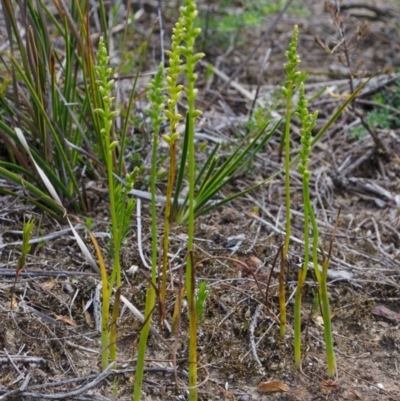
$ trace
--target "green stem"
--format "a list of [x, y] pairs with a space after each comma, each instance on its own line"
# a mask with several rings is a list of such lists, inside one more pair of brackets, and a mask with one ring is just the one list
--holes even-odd
[[286, 85], [287, 91], [286, 100], [287, 98], [286, 107], [286, 112], [285, 131], [284, 135], [285, 141], [285, 192], [286, 222], [286, 233], [285, 242], [283, 250], [283, 261], [281, 264], [281, 268], [279, 278], [279, 292], [280, 314], [280, 334], [282, 338], [285, 334], [286, 330], [286, 311], [285, 288], [285, 271], [290, 240], [291, 224], [291, 216], [290, 207], [291, 203], [290, 194], [290, 128], [291, 108], [292, 96], [293, 92], [292, 87], [292, 81], [289, 81]]
[[312, 249], [313, 263], [314, 270], [318, 283], [322, 282], [321, 281], [321, 274], [319, 269], [318, 258], [318, 248], [319, 236], [319, 232], [316, 219], [313, 210], [310, 199], [309, 195], [305, 200], [306, 205], [305, 206], [307, 207], [312, 226], [313, 234], [313, 245]]
[[[192, 254], [194, 238], [194, 223], [195, 217], [194, 213], [195, 205], [195, 160], [194, 131], [195, 119], [198, 114], [195, 109], [195, 98], [196, 90], [194, 84], [195, 71], [194, 73], [195, 63], [188, 59], [186, 72], [188, 79], [187, 88], [188, 110], [188, 137], [189, 191], [188, 198], [189, 202], [188, 219], [188, 251], [189, 255], [186, 268], [186, 290], [188, 299], [189, 315], [189, 330], [190, 334], [189, 345], [189, 401], [197, 401], [198, 397], [197, 380], [197, 318], [195, 296], [195, 273], [193, 263], [193, 254]], [[194, 47], [194, 37], [191, 43], [187, 43], [188, 47]]]
[[300, 268], [298, 275], [298, 282], [295, 296], [294, 317], [294, 339], [295, 361], [296, 367], [300, 369], [301, 363], [301, 312], [302, 290], [303, 286], [305, 277], [304, 272], [304, 268]]
[[[116, 360], [116, 354], [117, 332], [117, 322], [120, 302], [121, 288], [122, 287], [118, 287], [116, 291], [114, 299], [114, 303], [112, 312], [111, 325], [109, 331], [110, 354], [110, 359], [115, 362]], [[116, 368], [116, 363], [114, 363], [114, 368]]]
[[[176, 150], [177, 144], [175, 140], [170, 145], [170, 161], [168, 181], [167, 188], [164, 221], [163, 255], [162, 274], [161, 280], [160, 297], [160, 303], [161, 307], [160, 316], [160, 321], [163, 322], [165, 318], [166, 314], [165, 301], [166, 290], [167, 270], [168, 262], [169, 240], [171, 213], [172, 194], [174, 185], [176, 168]], [[170, 124], [170, 137], [174, 132], [174, 125], [175, 125], [172, 121]]]
[[158, 254], [157, 223], [156, 192], [157, 170], [157, 155], [159, 140], [159, 131], [162, 119], [159, 114], [162, 110], [164, 106], [164, 100], [162, 95], [163, 77], [163, 67], [161, 64], [153, 81], [150, 85], [150, 93], [149, 98], [152, 103], [152, 108], [148, 113], [152, 119], [154, 132], [153, 137], [150, 186], [151, 190], [151, 210], [152, 222], [151, 226], [152, 240], [152, 255], [151, 282], [148, 283], [146, 298], [145, 315], [145, 321], [142, 329], [140, 335], [136, 368], [136, 376], [133, 399], [135, 401], [140, 401], [142, 389], [145, 357], [148, 337], [151, 325], [152, 315], [156, 300], [156, 282]]
[[295, 359], [296, 368], [300, 368], [301, 362], [301, 312], [302, 290], [307, 273], [309, 261], [309, 209], [307, 205], [306, 199], [309, 199], [309, 179], [303, 174], [303, 196], [305, 208], [304, 209], [304, 261], [303, 267], [299, 273], [298, 281], [295, 298], [294, 315], [294, 337]]
[[103, 297], [102, 310], [101, 345], [101, 349], [102, 369], [106, 369], [109, 363], [109, 330], [108, 326], [109, 316], [109, 301], [108, 292], [105, 286], [108, 285], [107, 281], [102, 283], [103, 287], [102, 292]]
[[328, 259], [325, 259], [323, 263], [322, 277], [320, 283], [320, 293], [322, 304], [324, 327], [324, 334], [326, 350], [327, 361], [328, 367], [327, 373], [329, 377], [333, 377], [336, 370], [335, 357], [333, 343], [331, 323], [330, 310], [328, 293], [327, 286]]
[[140, 335], [138, 350], [138, 353], [135, 376], [134, 394], [133, 401], [140, 401], [141, 397], [142, 387], [143, 381], [144, 363], [146, 350], [147, 340], [149, 333], [151, 324], [151, 320], [152, 312], [154, 308], [156, 296], [155, 287], [155, 276], [154, 279], [153, 285], [150, 283], [148, 284], [146, 296], [145, 317], [145, 322], [142, 328]]
[[[194, 238], [194, 195], [195, 171], [194, 148], [194, 118], [190, 115], [194, 110], [194, 97], [188, 95], [189, 111], [189, 133], [188, 153], [189, 167], [189, 196], [188, 231], [188, 248], [189, 255], [186, 268], [186, 290], [188, 299], [189, 313], [189, 330], [190, 334], [189, 345], [189, 401], [196, 401], [198, 396], [197, 385], [197, 320], [195, 300], [195, 272], [193, 268], [193, 259], [192, 254]], [[189, 82], [188, 87], [188, 94], [195, 89]]]
[[105, 132], [109, 133], [108, 134], [105, 143], [107, 147], [107, 168], [108, 184], [110, 204], [111, 217], [112, 223], [112, 233], [114, 253], [114, 263], [110, 283], [110, 288], [112, 289], [116, 280], [117, 287], [121, 287], [120, 257], [120, 235], [122, 235], [118, 228], [118, 223], [117, 208], [115, 194], [115, 189], [113, 173], [113, 151], [109, 149], [110, 143], [110, 131], [111, 129], [110, 122], [107, 121], [107, 126]]
[[318, 260], [318, 247], [319, 233], [317, 224], [310, 200], [309, 195], [305, 200], [309, 214], [313, 229], [313, 262], [314, 270], [319, 286], [319, 294], [322, 304], [322, 309], [324, 325], [324, 332], [328, 369], [328, 376], [332, 377], [335, 373], [336, 369], [331, 324], [329, 300], [327, 286], [327, 279], [328, 261], [324, 257], [322, 275], [319, 269]]

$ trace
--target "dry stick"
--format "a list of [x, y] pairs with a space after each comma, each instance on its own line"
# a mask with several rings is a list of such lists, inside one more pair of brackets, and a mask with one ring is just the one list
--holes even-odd
[[18, 395], [18, 397], [28, 397], [36, 399], [43, 399], [58, 400], [71, 398], [84, 392], [97, 385], [111, 373], [111, 369], [114, 364], [110, 364], [103, 372], [96, 376], [94, 380], [76, 389], [66, 393], [44, 394], [36, 393], [28, 391], [22, 391], [22, 392], [18, 389], [7, 392], [1, 396], [0, 395], [0, 400], [5, 400], [13, 396]]
[[[354, 93], [354, 88], [353, 75], [352, 73], [350, 56], [348, 48], [342, 21], [340, 17], [340, 4], [336, 1], [336, 9], [331, 5], [331, 11], [335, 20], [341, 40], [341, 44], [343, 47], [343, 52], [345, 56], [346, 63], [349, 70], [349, 80], [351, 93]], [[351, 103], [353, 111], [357, 117], [359, 117], [363, 126], [368, 132], [372, 138], [380, 155], [384, 157], [387, 161], [389, 157], [389, 154], [386, 146], [375, 131], [371, 127], [364, 117], [363, 113], [357, 110], [356, 105], [356, 100], [354, 99]]]
[[292, 2], [294, 0], [288, 0], [285, 5], [260, 39], [258, 43], [252, 51], [242, 63], [236, 69], [230, 78], [230, 80], [224, 84], [217, 94], [207, 103], [203, 110], [204, 111], [208, 109], [215, 101], [219, 95], [223, 93], [234, 79], [240, 74], [245, 66], [253, 57], [261, 46], [271, 34], [286, 11]]
[[253, 101], [250, 108], [249, 115], [249, 120], [251, 119], [254, 112], [258, 98], [261, 86], [262, 77], [268, 64], [268, 62], [271, 52], [271, 48], [269, 48], [266, 53], [262, 62], [261, 68], [257, 78], [257, 86]]
[[[309, 327], [312, 320], [312, 317], [314, 306], [313, 304], [310, 310], [309, 317], [307, 320], [306, 329], [305, 327], [304, 345], [306, 345], [307, 344]], [[304, 349], [305, 349], [303, 354], [302, 352], [302, 357], [300, 365], [300, 372], [307, 377], [309, 377], [303, 372], [302, 367], [302, 363], [305, 359], [307, 355], [307, 348], [309, 348], [305, 346]], [[321, 310], [321, 307], [320, 303], [319, 301], [319, 306]]]
[[[52, 240], [62, 236], [72, 231], [72, 228], [68, 228], [53, 233], [51, 234], [39, 237], [32, 238], [28, 243], [31, 244], [29, 245], [47, 241], [48, 240]], [[0, 244], [0, 250], [8, 246], [18, 246], [22, 245], [22, 241], [15, 241], [17, 242], [6, 243]], [[81, 230], [86, 229], [84, 225], [79, 224], [74, 227], [75, 230]]]
[[9, 355], [7, 352], [7, 358], [5, 357], [0, 357], [0, 364], [9, 362], [13, 361], [21, 363], [34, 363], [38, 364], [47, 361], [42, 357], [38, 357], [19, 355]]
[[[262, 302], [250, 296], [244, 291], [236, 287], [225, 282], [220, 282], [219, 284], [230, 288], [233, 290], [238, 292], [242, 294], [250, 299], [255, 301], [256, 302], [260, 305], [265, 307], [265, 304]], [[275, 314], [270, 311], [271, 314], [273, 319], [276, 321], [274, 322], [279, 324], [279, 319]]]
[[257, 325], [257, 320], [262, 308], [262, 305], [257, 305], [257, 306], [250, 324], [249, 330], [250, 334], [249, 335], [250, 339], [251, 349], [253, 356], [258, 365], [262, 367], [263, 366], [261, 362], [258, 357], [256, 348], [254, 332]]
[[[99, 374], [95, 373], [96, 374], [90, 374], [85, 376], [68, 379], [56, 382], [45, 383], [36, 385], [30, 386], [28, 390], [30, 391], [38, 389], [42, 389], [47, 388], [63, 386], [67, 384], [75, 383], [85, 381], [92, 379], [97, 378]], [[148, 367], [143, 369], [147, 372], [156, 372], [169, 373], [173, 373], [173, 369], [165, 367]], [[110, 374], [118, 374], [131, 373], [135, 372], [135, 368], [128, 368], [126, 369], [122, 369], [114, 370], [110, 371]], [[162, 360], [146, 359], [146, 361], [157, 361], [168, 362], [168, 360]], [[0, 390], [0, 394], [9, 394], [8, 390]]]
[[58, 12], [60, 16], [61, 17], [66, 19], [68, 26], [74, 37], [77, 42], [78, 46], [78, 50], [80, 54], [82, 54], [83, 46], [83, 41], [81, 36], [78, 30], [72, 17], [69, 12], [68, 8], [65, 3], [64, 0], [53, 0], [53, 3]]
[[328, 264], [331, 258], [333, 246], [334, 239], [338, 228], [338, 226], [341, 210], [341, 206], [339, 206], [334, 228], [331, 238], [329, 246], [328, 259]]
[[[69, 276], [98, 276], [98, 273], [83, 272], [69, 271], [49, 271], [29, 270], [25, 270], [18, 274], [21, 277], [46, 277]], [[4, 268], [0, 268], [0, 276], [10, 277], [14, 277], [17, 273], [17, 272], [10, 269]]]
[[[283, 256], [283, 245], [282, 243], [279, 247], [274, 259], [270, 273], [267, 284], [265, 295], [266, 302], [268, 302], [268, 294], [272, 277], [272, 274], [274, 269], [276, 265], [277, 260], [279, 255]], [[278, 325], [280, 322], [280, 321], [275, 315]], [[272, 312], [270, 311], [269, 311], [270, 313]]]
[[[141, 312], [126, 298], [122, 295], [120, 297], [121, 300], [133, 314], [141, 323], [145, 323], [145, 319]], [[162, 343], [168, 347], [166, 348], [170, 348], [170, 346], [166, 341], [160, 334], [153, 326], [150, 326], [151, 333]]]

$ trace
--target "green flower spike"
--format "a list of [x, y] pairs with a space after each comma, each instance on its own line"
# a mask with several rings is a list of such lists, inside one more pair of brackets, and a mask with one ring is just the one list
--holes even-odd
[[99, 86], [99, 91], [103, 101], [103, 108], [99, 108], [95, 110], [98, 113], [103, 117], [105, 124], [104, 123], [103, 133], [108, 135], [111, 129], [111, 123], [113, 119], [117, 112], [111, 110], [111, 105], [114, 98], [110, 96], [114, 84], [114, 80], [108, 80], [109, 77], [113, 72], [112, 68], [109, 68], [108, 65], [110, 59], [107, 54], [107, 50], [104, 42], [103, 37], [100, 37], [99, 44], [99, 50], [97, 56], [98, 62], [95, 68], [96, 73], [98, 78], [96, 81]]
[[154, 133], [158, 133], [160, 127], [165, 118], [163, 115], [164, 109], [165, 108], [166, 96], [162, 94], [165, 88], [164, 73], [164, 68], [161, 62], [153, 79], [148, 86], [149, 87], [148, 98], [151, 103], [151, 108], [145, 111], [150, 117], [152, 121]]
[[170, 125], [170, 129], [169, 138], [167, 139], [167, 135], [162, 137], [168, 142], [170, 146], [172, 145], [171, 136], [175, 133], [177, 125], [182, 116], [176, 112], [176, 107], [181, 95], [183, 89], [184, 89], [183, 85], [179, 85], [177, 84], [179, 76], [184, 70], [181, 57], [182, 52], [182, 48], [181, 44], [185, 34], [185, 18], [181, 14], [173, 30], [171, 49], [166, 51], [166, 53], [169, 57], [169, 67], [166, 68], [167, 76], [166, 80], [167, 84], [166, 90], [169, 94], [169, 98], [167, 102], [167, 110], [165, 110], [165, 116], [169, 119]]

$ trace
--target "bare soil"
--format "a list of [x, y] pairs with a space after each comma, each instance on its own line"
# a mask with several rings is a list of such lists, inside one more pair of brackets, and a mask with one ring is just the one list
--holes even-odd
[[[301, 371], [295, 369], [293, 351], [293, 302], [298, 270], [303, 258], [303, 224], [301, 180], [294, 169], [292, 176], [292, 238], [287, 269], [288, 328], [284, 338], [279, 337], [278, 278], [279, 263], [274, 267], [275, 256], [284, 239], [285, 219], [283, 176], [278, 177], [255, 191], [198, 220], [196, 226], [195, 257], [198, 281], [207, 281], [209, 294], [198, 336], [200, 400], [280, 400], [293, 401], [342, 400], [387, 401], [400, 400], [400, 125], [376, 130], [388, 153], [382, 154], [369, 134], [359, 140], [350, 139], [350, 128], [357, 117], [349, 107], [314, 149], [311, 164], [311, 194], [320, 230], [320, 246], [327, 253], [339, 208], [341, 213], [334, 241], [328, 282], [338, 375], [333, 379], [327, 378], [322, 318], [314, 295], [317, 288], [312, 273], [308, 274], [303, 297], [303, 362]], [[20, 253], [21, 230], [24, 217], [35, 217], [40, 226], [34, 237], [52, 235], [69, 228], [19, 200], [1, 195], [0, 203], [0, 399], [131, 400], [138, 340], [141, 325], [126, 307], [121, 307], [118, 323], [118, 367], [100, 381], [100, 334], [96, 327], [93, 301], [100, 278], [87, 263], [70, 231], [34, 244], [25, 269], [16, 279], [14, 272]], [[302, 69], [309, 74], [308, 91], [314, 93], [327, 85], [336, 96], [325, 94], [310, 103], [310, 108], [320, 110], [319, 126], [323, 124], [350, 91], [348, 69], [340, 61], [344, 56], [342, 50], [328, 53], [340, 40], [331, 15], [321, 2], [304, 1], [308, 16], [285, 14], [273, 32], [243, 69], [236, 80], [242, 91], [232, 87], [221, 90], [225, 82], [215, 74], [211, 80], [200, 74], [199, 109], [206, 105], [218, 93], [218, 98], [202, 115], [199, 126], [201, 133], [223, 140], [237, 140], [251, 105], [242, 90], [253, 91], [260, 84], [260, 98], [268, 107], [284, 78], [284, 54], [295, 22], [299, 25], [299, 51]], [[375, 7], [381, 14], [362, 7], [344, 10], [348, 42], [365, 27], [362, 42], [348, 49], [351, 54], [351, 65], [359, 78], [379, 72], [390, 82], [399, 66], [400, 31], [398, 27], [399, 3], [395, 1], [381, 2], [371, 0], [364, 3]], [[184, 306], [179, 337], [174, 337], [154, 319], [154, 326], [164, 338], [163, 342], [150, 336], [143, 400], [187, 400], [187, 312]], [[146, 279], [140, 272], [131, 273], [135, 266], [146, 272], [137, 249], [140, 240], [146, 257], [151, 254], [149, 204], [142, 200], [142, 238], [138, 240], [136, 219], [123, 252], [124, 285], [121, 293], [140, 310], [144, 310]], [[278, 137], [253, 161], [252, 166], [224, 190], [223, 197], [261, 181], [281, 168]], [[211, 47], [208, 60], [229, 76], [240, 66], [275, 17], [271, 15], [259, 30], [244, 33], [244, 41], [226, 52]], [[108, 258], [108, 198], [104, 183], [97, 182], [87, 188], [95, 234]], [[179, 267], [184, 260], [186, 239], [184, 227], [174, 226], [171, 235], [171, 267], [167, 299], [168, 319], [170, 323], [179, 285]], [[272, 380], [284, 383], [290, 391], [263, 393], [257, 390], [258, 384]], [[150, 2], [137, 26], [146, 31], [155, 11]], [[270, 53], [267, 67], [261, 77], [262, 62], [268, 49]], [[392, 81], [386, 87], [376, 85], [384, 94], [394, 90]], [[298, 149], [299, 137], [294, 127], [292, 149]], [[84, 230], [79, 231], [90, 249], [90, 240]], [[366, 104], [359, 109], [364, 113], [372, 108]], [[173, 26], [166, 17], [166, 31]], [[327, 45], [325, 51], [317, 42]], [[144, 178], [141, 189], [147, 189]], [[160, 205], [160, 221], [164, 208]]]

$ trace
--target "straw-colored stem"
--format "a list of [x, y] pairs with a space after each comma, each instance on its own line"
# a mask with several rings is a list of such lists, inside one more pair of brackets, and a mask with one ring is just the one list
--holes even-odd
[[300, 369], [301, 363], [301, 313], [302, 291], [305, 277], [304, 272], [304, 268], [300, 268], [298, 275], [298, 282], [295, 296], [294, 317], [294, 341], [295, 361], [296, 367]]

